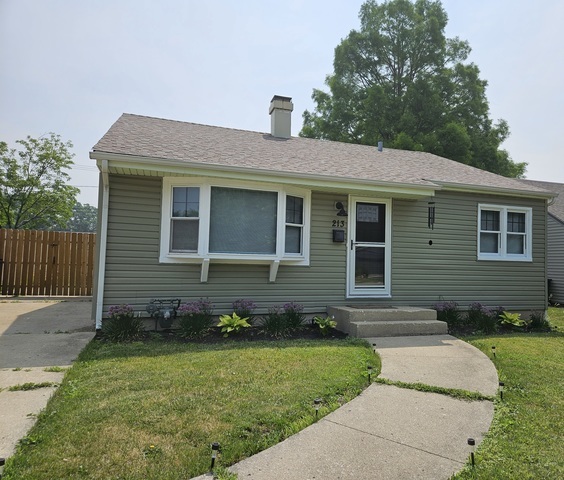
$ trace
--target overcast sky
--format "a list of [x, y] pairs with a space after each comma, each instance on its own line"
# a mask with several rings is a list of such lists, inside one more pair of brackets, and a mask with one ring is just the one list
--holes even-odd
[[[15, 147], [14, 140], [54, 132], [73, 142], [75, 156], [71, 182], [82, 190], [78, 201], [96, 205], [98, 174], [87, 153], [123, 112], [264, 132], [270, 129], [268, 107], [273, 94], [293, 97], [294, 106], [292, 133], [296, 136], [301, 128], [303, 111], [314, 107], [311, 97], [312, 88], [325, 88], [324, 79], [332, 70], [334, 48], [353, 29], [359, 28], [358, 14], [362, 0], [153, 0], [0, 0], [0, 139]], [[515, 162], [528, 162], [527, 178], [564, 183], [564, 159], [562, 146], [564, 133], [564, 0], [442, 0], [449, 17], [446, 36], [468, 40], [472, 49], [470, 60], [479, 66], [482, 78], [488, 81], [487, 95], [493, 119], [506, 119], [512, 134], [504, 145]]]

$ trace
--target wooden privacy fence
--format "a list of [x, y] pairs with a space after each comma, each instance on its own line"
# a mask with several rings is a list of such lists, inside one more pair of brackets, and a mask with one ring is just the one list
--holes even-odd
[[91, 233], [56, 232], [48, 231], [0, 229], [0, 282], [2, 295], [75, 296], [88, 296], [92, 295], [95, 234]]

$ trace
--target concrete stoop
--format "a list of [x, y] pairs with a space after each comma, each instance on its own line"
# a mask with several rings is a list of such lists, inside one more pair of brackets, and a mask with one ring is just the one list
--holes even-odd
[[414, 336], [419, 335], [439, 335], [448, 334], [447, 322], [437, 321], [435, 310], [416, 307], [359, 307], [339, 306], [337, 307], [328, 307], [327, 312], [329, 316], [333, 316], [337, 324], [337, 328], [351, 336], [360, 338], [379, 337]]

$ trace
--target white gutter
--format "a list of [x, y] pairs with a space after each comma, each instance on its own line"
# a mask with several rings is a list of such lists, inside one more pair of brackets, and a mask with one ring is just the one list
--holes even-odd
[[363, 190], [367, 192], [374, 191], [415, 198], [432, 197], [441, 186], [422, 179], [420, 183], [404, 183], [348, 177], [337, 177], [330, 175], [290, 172], [246, 167], [206, 164], [189, 161], [170, 160], [154, 157], [142, 157], [131, 155], [95, 151], [90, 153], [90, 158], [99, 161], [103, 159], [110, 161], [110, 169], [122, 169], [145, 170], [159, 173], [161, 177], [168, 174], [185, 175], [187, 171], [191, 171], [193, 175], [246, 180], [250, 180], [250, 174], [257, 181], [275, 183], [287, 183], [312, 188], [330, 189], [333, 193], [336, 188], [346, 192]]
[[535, 198], [549, 200], [553, 198], [556, 194], [546, 191], [524, 190], [495, 186], [480, 186], [476, 185], [451, 183], [437, 180], [428, 180], [443, 187], [443, 190], [473, 193], [487, 193], [495, 195], [503, 195], [520, 196], [530, 198]]
[[105, 271], [107, 244], [107, 235], [109, 196], [110, 186], [109, 188], [108, 160], [102, 160], [97, 162], [102, 174], [102, 193], [101, 220], [99, 240], [98, 274], [97, 285], [96, 308], [95, 321], [96, 319], [96, 329], [100, 329], [102, 325], [104, 290]]

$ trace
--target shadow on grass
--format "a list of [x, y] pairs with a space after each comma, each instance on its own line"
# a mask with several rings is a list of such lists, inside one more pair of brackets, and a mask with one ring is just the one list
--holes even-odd
[[222, 343], [203, 343], [186, 341], [166, 340], [154, 337], [140, 341], [115, 343], [97, 338], [91, 341], [79, 356], [76, 363], [87, 362], [95, 360], [142, 357], [154, 357], [154, 358], [182, 353], [191, 353], [217, 351], [250, 350], [248, 349], [275, 350], [289, 348], [336, 347], [354, 347], [363, 346], [370, 348], [369, 343], [362, 339], [353, 338], [337, 339], [297, 339], [241, 341], [228, 338]]

